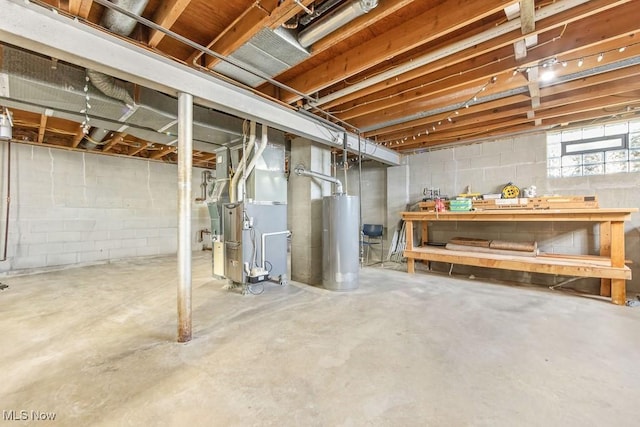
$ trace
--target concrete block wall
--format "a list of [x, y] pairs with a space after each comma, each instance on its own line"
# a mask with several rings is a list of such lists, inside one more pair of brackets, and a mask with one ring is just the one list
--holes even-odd
[[[133, 257], [171, 254], [177, 252], [177, 166], [159, 162], [69, 151], [21, 144], [11, 144], [11, 199], [8, 246], [8, 260], [0, 263], [0, 273], [106, 261]], [[202, 244], [196, 244], [197, 230], [210, 227], [206, 205], [193, 203], [193, 226], [194, 250], [202, 249]], [[192, 185], [195, 200], [198, 195], [201, 170], [194, 168]], [[0, 173], [3, 179], [6, 173], [6, 143], [1, 143], [0, 150], [2, 169]], [[6, 181], [2, 180], [2, 202], [6, 199]], [[0, 224], [4, 231], [4, 202]]]
[[[370, 262], [378, 261], [384, 256], [386, 257], [389, 241], [388, 236], [393, 234], [395, 227], [395, 223], [393, 230], [389, 230], [387, 220], [387, 166], [374, 161], [364, 161], [360, 169], [357, 163], [351, 163], [347, 176], [347, 194], [360, 197], [362, 220], [362, 224], [383, 224], [383, 229], [384, 247], [377, 245], [371, 245], [369, 257]], [[343, 179], [344, 173], [338, 172], [338, 178]]]
[[[386, 179], [386, 173], [387, 167], [377, 162], [363, 162], [361, 170], [361, 175], [357, 164], [352, 163], [347, 176], [347, 194], [351, 195], [360, 196], [362, 209], [362, 220], [363, 224], [383, 224], [386, 228], [386, 208], [387, 204]], [[343, 173], [339, 172], [337, 177], [343, 181]], [[360, 180], [362, 193], [360, 195]]]
[[[504, 185], [511, 181], [520, 188], [536, 185], [539, 195], [549, 194], [572, 195], [597, 195], [601, 207], [640, 207], [640, 173], [570, 178], [547, 178], [545, 132], [527, 135], [488, 141], [476, 144], [444, 149], [408, 156], [405, 161], [409, 168], [409, 199], [413, 202], [421, 200], [423, 187], [439, 187], [443, 193], [452, 196], [467, 191], [467, 186], [471, 186], [471, 191], [483, 193], [500, 192]], [[461, 236], [519, 241], [536, 240], [541, 250], [554, 253], [583, 254], [596, 254], [599, 246], [597, 229], [591, 224], [573, 223], [445, 223], [431, 224], [430, 240], [443, 242], [454, 236]], [[628, 292], [640, 294], [640, 214], [635, 214], [626, 225], [626, 256], [633, 261], [632, 267], [634, 279], [628, 282]], [[528, 274], [495, 270], [483, 271], [469, 267], [456, 266], [456, 271], [477, 273], [479, 277], [489, 276], [499, 278], [545, 283], [555, 280], [553, 276]], [[598, 285], [597, 281], [589, 279], [577, 281], [573, 286], [594, 292]]]
[[[293, 280], [313, 285], [322, 285], [322, 262], [323, 258], [322, 245], [322, 204], [322, 198], [332, 194], [332, 184], [326, 181], [299, 176], [291, 172], [288, 185], [288, 220], [289, 228], [292, 232], [291, 243], [291, 275]], [[303, 138], [296, 138], [291, 143], [291, 157], [290, 164], [294, 167], [300, 164], [304, 165], [306, 169], [324, 174], [330, 175], [331, 151], [325, 147], [315, 144]]]

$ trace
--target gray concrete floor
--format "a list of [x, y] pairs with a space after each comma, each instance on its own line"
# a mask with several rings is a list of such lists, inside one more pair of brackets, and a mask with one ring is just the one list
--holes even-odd
[[640, 308], [617, 307], [605, 301], [536, 288], [508, 286], [421, 272], [411, 276], [393, 269], [365, 268], [361, 273], [361, 289], [350, 293], [334, 293], [292, 282], [289, 286], [268, 285], [261, 296], [245, 296], [222, 289], [224, 282], [209, 279], [208, 253], [194, 257], [193, 296], [194, 340], [186, 344], [176, 344], [176, 270], [174, 258], [138, 260], [25, 276], [0, 278], [9, 288], [0, 292], [0, 409], [7, 413], [55, 412], [56, 422], [37, 425], [100, 426], [212, 426], [378, 426], [636, 426], [640, 421]]

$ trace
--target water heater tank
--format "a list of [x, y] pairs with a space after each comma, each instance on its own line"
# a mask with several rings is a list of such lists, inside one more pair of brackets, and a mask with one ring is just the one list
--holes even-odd
[[358, 197], [341, 194], [323, 197], [323, 286], [327, 289], [337, 291], [350, 291], [358, 288], [359, 282], [359, 241], [360, 237], [359, 224], [359, 210]]

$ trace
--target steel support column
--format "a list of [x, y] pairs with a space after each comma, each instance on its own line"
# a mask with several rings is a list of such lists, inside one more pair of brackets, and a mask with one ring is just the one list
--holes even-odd
[[180, 92], [178, 96], [178, 193], [179, 209], [178, 251], [178, 293], [177, 297], [178, 315], [178, 342], [189, 342], [192, 337], [192, 329], [191, 294], [192, 288], [191, 265], [191, 211], [192, 189], [193, 100], [193, 96], [189, 94]]

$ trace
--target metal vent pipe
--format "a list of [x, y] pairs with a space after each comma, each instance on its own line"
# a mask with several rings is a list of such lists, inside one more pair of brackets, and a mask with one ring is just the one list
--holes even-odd
[[316, 172], [306, 170], [303, 165], [298, 165], [294, 170], [297, 175], [302, 176], [306, 176], [316, 178], [334, 183], [336, 186], [336, 194], [343, 194], [343, 189], [342, 182], [338, 179], [334, 177]]
[[334, 11], [319, 19], [318, 22], [301, 31], [298, 37], [298, 41], [303, 47], [307, 48], [319, 40], [347, 24], [353, 20], [367, 13], [378, 6], [378, 0], [352, 0]]

